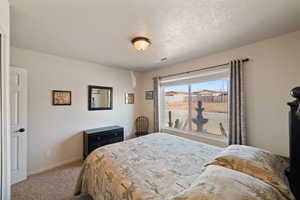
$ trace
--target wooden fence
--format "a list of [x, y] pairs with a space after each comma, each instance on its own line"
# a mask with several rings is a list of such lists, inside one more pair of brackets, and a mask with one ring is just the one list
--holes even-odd
[[217, 103], [228, 102], [228, 95], [223, 95], [213, 96], [209, 96], [195, 95], [193, 96], [192, 97], [192, 101], [199, 101], [199, 100], [203, 102], [208, 102]]

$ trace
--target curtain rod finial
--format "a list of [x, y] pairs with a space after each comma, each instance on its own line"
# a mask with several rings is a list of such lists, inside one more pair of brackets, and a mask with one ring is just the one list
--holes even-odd
[[300, 100], [300, 87], [296, 87], [292, 89], [290, 93], [291, 95], [292, 96], [297, 99]]

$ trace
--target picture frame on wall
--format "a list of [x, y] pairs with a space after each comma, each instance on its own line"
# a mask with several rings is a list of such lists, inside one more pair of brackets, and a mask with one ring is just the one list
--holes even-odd
[[59, 90], [53, 90], [52, 93], [52, 105], [57, 106], [71, 105], [72, 92], [71, 91]]
[[145, 99], [148, 100], [153, 100], [154, 96], [153, 91], [145, 91]]
[[134, 104], [134, 102], [135, 94], [133, 93], [126, 93], [125, 96], [125, 104]]

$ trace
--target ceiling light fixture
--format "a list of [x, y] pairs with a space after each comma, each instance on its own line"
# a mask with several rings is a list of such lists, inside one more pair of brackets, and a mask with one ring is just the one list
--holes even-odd
[[144, 37], [137, 37], [133, 39], [131, 40], [133, 41], [131, 41], [134, 47], [139, 51], [144, 51], [151, 45], [151, 41], [148, 38]]

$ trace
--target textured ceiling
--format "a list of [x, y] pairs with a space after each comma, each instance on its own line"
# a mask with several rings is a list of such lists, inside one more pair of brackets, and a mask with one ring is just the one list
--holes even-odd
[[[141, 71], [169, 65], [196, 57], [203, 56], [226, 49], [236, 47], [256, 41], [300, 29], [300, 0], [11, 0], [11, 25], [12, 45], [16, 47], [31, 49], [51, 54], [79, 59], [115, 67], [119, 67]], [[136, 36], [145, 36], [151, 39], [152, 45], [146, 52], [138, 52], [131, 45], [130, 40]], [[162, 57], [167, 57], [166, 61], [161, 61]]]

